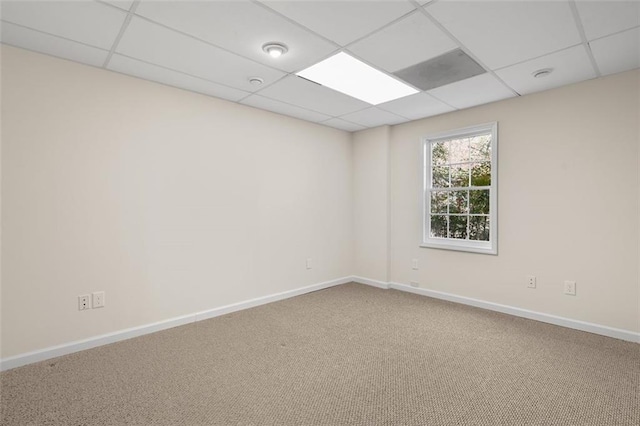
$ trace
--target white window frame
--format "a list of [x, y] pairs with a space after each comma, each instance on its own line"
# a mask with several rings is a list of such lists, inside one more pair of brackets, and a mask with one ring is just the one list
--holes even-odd
[[[421, 247], [461, 251], [497, 255], [498, 242], [498, 130], [498, 122], [483, 124], [430, 135], [422, 138], [422, 175], [423, 181], [422, 190], [420, 195], [422, 211], [421, 219], [423, 224], [422, 229]], [[490, 199], [489, 205], [490, 229], [489, 241], [479, 241], [444, 238], [434, 238], [430, 236], [431, 216], [431, 199], [430, 192], [432, 180], [431, 155], [431, 144], [439, 141], [469, 137], [488, 133], [492, 134], [491, 143], [491, 184], [488, 188]]]

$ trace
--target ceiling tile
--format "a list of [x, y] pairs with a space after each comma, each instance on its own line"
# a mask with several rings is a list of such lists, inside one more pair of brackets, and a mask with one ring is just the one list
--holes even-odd
[[129, 11], [133, 3], [133, 0], [98, 0], [110, 4], [117, 7]]
[[580, 43], [581, 41], [568, 1], [450, 1], [442, 0], [425, 6], [425, 10], [433, 16], [489, 68], [496, 69], [556, 51]]
[[9, 23], [4, 22], [0, 25], [1, 33], [0, 38], [3, 43], [75, 61], [95, 66], [102, 66], [108, 54], [108, 51], [92, 47], [79, 43], [36, 31]]
[[[335, 45], [303, 29], [260, 5], [245, 1], [218, 1], [202, 2], [184, 1], [180, 2], [160, 1], [144, 1], [139, 4], [136, 13], [163, 24], [270, 66], [292, 72], [309, 66], [325, 57], [337, 49]], [[276, 59], [272, 58], [261, 49], [264, 44], [273, 41], [285, 43], [289, 50], [286, 54]]]
[[591, 40], [635, 27], [640, 25], [640, 2], [636, 1], [577, 1], [576, 4], [585, 32], [587, 39]]
[[330, 116], [305, 109], [261, 96], [254, 94], [242, 101], [241, 103], [247, 105], [266, 110], [309, 121], [318, 122], [327, 120], [331, 118]]
[[251, 92], [258, 89], [249, 83], [248, 78], [252, 76], [258, 76], [268, 83], [275, 81], [285, 75], [281, 72], [233, 54], [200, 41], [139, 18], [134, 17], [131, 21], [117, 48], [118, 53], [208, 80]]
[[409, 119], [375, 107], [372, 107], [367, 109], [344, 115], [339, 118], [367, 127], [374, 127], [382, 125], [390, 125], [397, 124], [409, 121]]
[[393, 101], [378, 105], [379, 108], [408, 118], [413, 120], [449, 112], [455, 110], [452, 107], [434, 98], [426, 93], [422, 92], [417, 94], [398, 99]]
[[640, 67], [640, 28], [636, 28], [593, 41], [589, 43], [592, 52], [601, 73], [605, 75], [622, 72]]
[[[597, 77], [583, 45], [579, 45], [562, 51], [538, 58], [497, 71], [497, 75], [508, 85], [521, 94], [527, 94], [549, 89]], [[535, 78], [532, 74], [536, 71], [545, 68], [552, 68], [553, 72], [545, 77]]]
[[370, 1], [347, 0], [341, 1], [261, 1], [271, 8], [317, 33], [343, 46], [360, 38], [413, 10], [414, 6], [407, 1], [390, 0]]
[[5, 1], [1, 3], [2, 20], [24, 26], [47, 33], [106, 49], [111, 49], [126, 17], [126, 12], [97, 2], [79, 1], [54, 2], [50, 1]]
[[458, 45], [448, 36], [435, 26], [424, 14], [417, 12], [405, 18], [364, 39], [357, 42], [349, 47], [350, 51], [372, 64], [390, 72], [394, 72], [427, 60], [449, 51], [456, 49]]
[[323, 122], [319, 124], [321, 124], [339, 129], [351, 132], [355, 131], [364, 130], [365, 127], [336, 118], [331, 119]]
[[478, 76], [467, 79], [431, 90], [428, 92], [437, 98], [459, 109], [471, 107], [516, 96], [515, 94], [501, 83], [492, 74], [483, 74]]
[[259, 94], [263, 96], [331, 116], [336, 116], [346, 114], [372, 106], [367, 103], [327, 88], [320, 85], [292, 75], [285, 78], [272, 85], [261, 90]]
[[111, 70], [176, 87], [233, 101], [237, 101], [249, 95], [249, 93], [244, 91], [232, 88], [164, 68], [115, 54], [110, 60], [107, 68]]

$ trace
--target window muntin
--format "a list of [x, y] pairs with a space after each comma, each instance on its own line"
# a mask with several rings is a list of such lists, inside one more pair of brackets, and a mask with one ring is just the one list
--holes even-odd
[[424, 180], [423, 193], [424, 221], [422, 246], [493, 254], [497, 254], [497, 151], [497, 123], [482, 125], [427, 137], [423, 140]]

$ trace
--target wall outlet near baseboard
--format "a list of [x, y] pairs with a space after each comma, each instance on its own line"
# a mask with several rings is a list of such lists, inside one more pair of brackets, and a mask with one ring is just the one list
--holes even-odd
[[101, 308], [105, 306], [105, 292], [103, 291], [99, 291], [101, 292], [96, 292], [92, 293], [92, 306], [94, 309], [97, 308]]
[[567, 295], [571, 295], [575, 296], [576, 294], [576, 282], [574, 281], [564, 281], [564, 294]]
[[419, 283], [415, 281], [410, 281], [410, 285], [411, 287], [415, 287], [415, 288], [419, 287]]
[[531, 288], [535, 289], [537, 284], [537, 280], [535, 276], [527, 276], [527, 288]]
[[78, 297], [78, 310], [80, 311], [84, 310], [91, 309], [90, 300], [90, 299], [89, 295], [81, 295], [79, 296]]

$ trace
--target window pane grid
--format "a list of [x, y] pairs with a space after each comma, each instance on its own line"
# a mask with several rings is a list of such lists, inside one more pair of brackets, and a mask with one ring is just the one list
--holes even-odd
[[471, 216], [484, 217], [488, 217], [491, 215], [487, 214], [458, 214], [454, 213], [448, 214], [444, 213], [440, 214], [438, 212], [438, 215], [447, 216]]
[[430, 237], [441, 240], [458, 241], [489, 241], [489, 226], [491, 219], [490, 205], [492, 184], [491, 180], [492, 172], [492, 132], [482, 133], [428, 141], [429, 167], [430, 172], [427, 176], [429, 181], [425, 182], [428, 211], [427, 222]]
[[432, 192], [437, 191], [449, 192], [451, 191], [472, 190], [489, 190], [492, 188], [489, 186], [466, 186], [464, 187], [434, 187], [427, 189]]
[[435, 238], [445, 240], [451, 239], [463, 241], [489, 241], [489, 223], [490, 215], [486, 214], [433, 214], [431, 217], [431, 238]]

